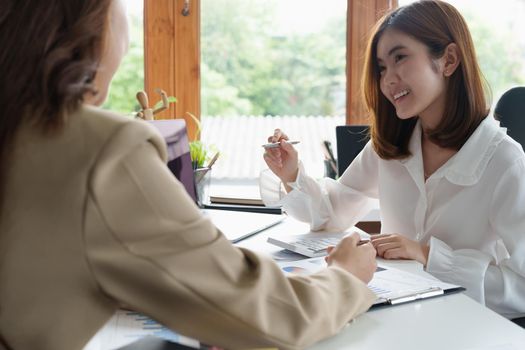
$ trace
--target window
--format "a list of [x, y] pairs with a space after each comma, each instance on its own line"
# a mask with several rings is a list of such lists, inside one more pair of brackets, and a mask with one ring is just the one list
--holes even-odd
[[104, 105], [105, 108], [128, 115], [139, 109], [135, 96], [137, 92], [144, 89], [144, 67], [143, 22], [143, 0], [129, 0], [125, 2], [127, 8], [129, 21], [130, 35], [130, 44], [128, 53], [124, 58], [112, 82], [107, 100]]
[[323, 175], [323, 157], [320, 145], [322, 139], [335, 140], [335, 125], [345, 124], [346, 104], [346, 16], [347, 0], [333, 0], [324, 3], [314, 0], [201, 0], [201, 116], [204, 140], [215, 145], [225, 156], [214, 170], [214, 178], [257, 179], [262, 163], [262, 144], [275, 127], [282, 127], [293, 139], [300, 139], [302, 143], [299, 147], [303, 161], [312, 174], [319, 177]]
[[346, 36], [346, 0], [332, 0], [324, 5], [315, 0], [202, 0], [201, 6], [201, 113], [206, 116], [257, 115], [345, 115], [346, 76], [345, 72]]

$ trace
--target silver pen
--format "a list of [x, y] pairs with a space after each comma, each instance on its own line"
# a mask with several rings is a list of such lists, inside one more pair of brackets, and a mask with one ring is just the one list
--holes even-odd
[[[277, 143], [271, 143], [263, 144], [262, 147], [267, 149], [272, 148], [276, 148], [280, 147], [280, 142], [275, 142]], [[300, 143], [300, 141], [285, 141], [288, 143], [294, 145]]]

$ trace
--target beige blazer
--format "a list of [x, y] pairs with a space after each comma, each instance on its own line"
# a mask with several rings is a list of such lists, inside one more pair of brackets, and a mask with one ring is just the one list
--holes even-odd
[[181, 185], [165, 166], [166, 156], [164, 141], [147, 123], [117, 116], [95, 108], [84, 107], [70, 117], [65, 129], [60, 134], [44, 136], [33, 127], [25, 126], [18, 135], [8, 175], [6, 204], [0, 224], [0, 335], [12, 349], [70, 350], [82, 348], [118, 308], [125, 306], [148, 315], [177, 332], [213, 344], [229, 348], [274, 346], [285, 349], [302, 348], [337, 332], [351, 319], [368, 309], [375, 297], [361, 281], [343, 270], [333, 267], [309, 277], [285, 277], [275, 263], [268, 258], [230, 244], [199, 211]]

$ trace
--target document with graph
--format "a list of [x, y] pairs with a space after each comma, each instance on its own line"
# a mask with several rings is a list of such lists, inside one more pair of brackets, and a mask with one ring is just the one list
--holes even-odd
[[197, 340], [180, 335], [170, 330], [149, 317], [133, 311], [119, 310], [114, 315], [87, 345], [83, 350], [108, 350], [117, 349], [146, 337], [154, 337], [180, 344], [193, 348], [200, 349], [202, 344]]
[[[441, 296], [448, 294], [464, 291], [463, 287], [443, 282], [437, 279], [431, 277], [427, 278], [412, 273], [378, 264], [377, 269], [373, 277], [368, 286], [378, 297], [372, 308], [376, 308], [395, 305], [418, 300]], [[277, 263], [286, 274], [310, 274], [318, 271], [327, 266], [324, 258], [312, 258], [293, 261], [278, 261]]]

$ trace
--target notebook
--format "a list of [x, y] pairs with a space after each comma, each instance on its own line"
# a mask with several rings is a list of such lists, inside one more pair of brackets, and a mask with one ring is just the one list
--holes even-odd
[[251, 205], [258, 206], [264, 206], [262, 199], [258, 198], [254, 198], [235, 196], [231, 196], [223, 195], [219, 196], [215, 195], [211, 195], [210, 198], [210, 203], [229, 204]]
[[334, 246], [344, 237], [354, 232], [358, 233], [363, 240], [369, 239], [369, 234], [362, 230], [356, 227], [352, 227], [352, 229], [345, 232], [310, 232], [305, 234], [289, 235], [278, 235], [270, 236], [267, 240], [267, 242], [302, 255], [309, 257], [318, 257], [326, 255], [326, 251], [329, 246]]
[[223, 185], [215, 186], [214, 187], [210, 195], [210, 202], [212, 203], [241, 205], [264, 206], [260, 193], [259, 186], [248, 185], [239, 183], [227, 186]]
[[215, 226], [225, 235], [227, 239], [233, 243], [236, 243], [242, 240], [265, 230], [278, 224], [283, 221], [286, 216], [284, 215], [278, 215], [261, 213], [243, 212], [222, 210], [206, 209], [202, 209], [203, 214], [209, 217]]

